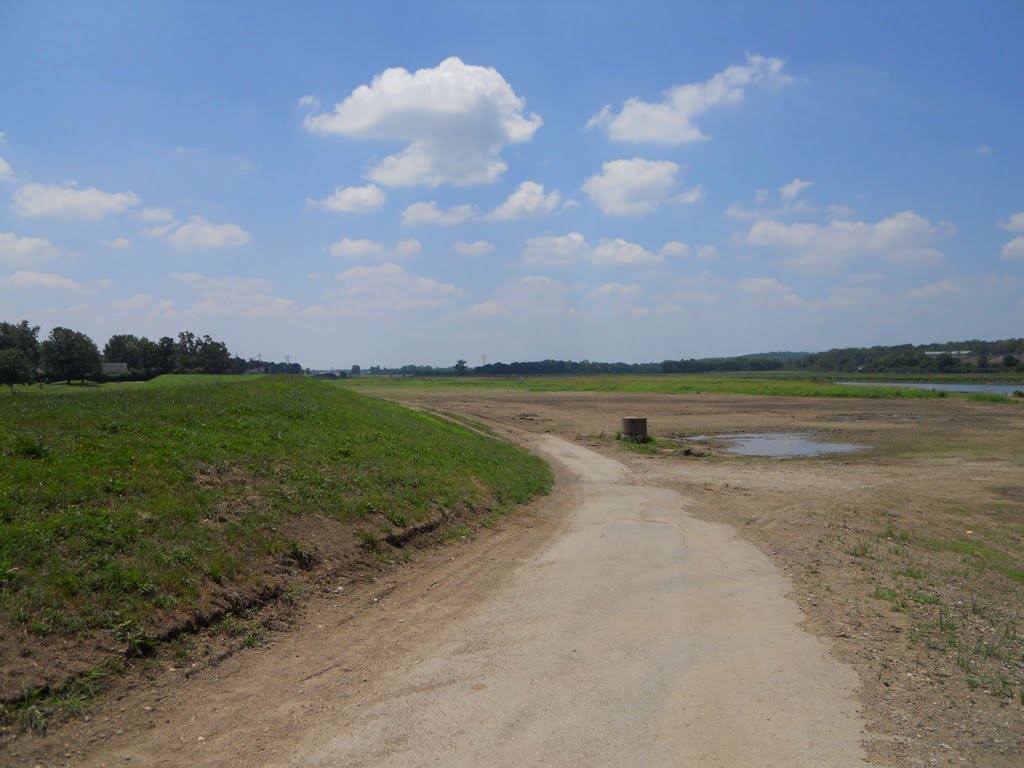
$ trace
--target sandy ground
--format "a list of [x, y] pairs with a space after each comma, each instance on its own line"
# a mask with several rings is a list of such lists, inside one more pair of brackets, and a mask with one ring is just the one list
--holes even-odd
[[[1015, 688], [1024, 677], [1019, 583], [931, 543], [977, 533], [1013, 560], [1024, 541], [1024, 480], [1020, 452], [1021, 408], [958, 401], [818, 401], [720, 396], [402, 392], [405, 403], [477, 418], [553, 457], [560, 478], [555, 494], [471, 541], [423, 552], [377, 581], [315, 596], [293, 632], [275, 633], [272, 643], [195, 674], [168, 668], [150, 684], [118, 694], [53, 734], [19, 739], [0, 758], [1, 765], [696, 765], [1021, 765], [1024, 719]], [[864, 454], [805, 460], [729, 459], [714, 440], [650, 456], [625, 451], [609, 438], [623, 415], [648, 415], [655, 435], [802, 429], [875, 447]], [[908, 572], [925, 602], [890, 602], [888, 590], [905, 587]], [[1009, 680], [1009, 695], [995, 687], [1000, 675]]]

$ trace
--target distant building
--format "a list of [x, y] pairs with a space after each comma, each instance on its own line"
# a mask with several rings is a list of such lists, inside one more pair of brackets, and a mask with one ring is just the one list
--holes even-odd
[[969, 350], [941, 350], [939, 351], [928, 351], [924, 352], [924, 356], [934, 356], [949, 355], [953, 357], [966, 357], [970, 356], [974, 353]]
[[113, 376], [128, 375], [128, 363], [102, 363], [102, 374], [106, 376]]

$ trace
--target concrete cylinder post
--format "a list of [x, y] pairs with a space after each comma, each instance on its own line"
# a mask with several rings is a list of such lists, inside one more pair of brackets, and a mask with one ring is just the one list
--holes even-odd
[[632, 440], [634, 442], [646, 442], [648, 438], [647, 425], [647, 417], [623, 417], [621, 431], [624, 439]]

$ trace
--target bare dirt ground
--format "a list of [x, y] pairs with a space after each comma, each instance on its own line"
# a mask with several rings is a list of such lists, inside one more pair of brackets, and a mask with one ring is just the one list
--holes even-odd
[[[17, 739], [0, 752], [0, 765], [659, 765], [854, 765], [858, 764], [1019, 766], [1024, 748], [1024, 631], [1019, 573], [1024, 542], [1024, 478], [1020, 407], [958, 401], [818, 401], [752, 397], [496, 392], [440, 394], [403, 392], [403, 402], [480, 419], [562, 457], [556, 493], [474, 540], [422, 552], [370, 583], [352, 583], [312, 597], [289, 631], [275, 632], [266, 645], [199, 671], [157, 665], [147, 682], [109, 698], [52, 734]], [[874, 446], [874, 451], [835, 458], [776, 460], [727, 457], [716, 441], [661, 443], [652, 455], [630, 452], [610, 438], [623, 415], [647, 415], [657, 436], [800, 429]], [[626, 469], [595, 463], [589, 476], [574, 448], [552, 448], [547, 432], [612, 457]]]
[[[856, 669], [862, 682], [858, 695], [869, 728], [868, 755], [874, 760], [901, 766], [946, 765], [1017, 766], [1024, 764], [1024, 445], [1024, 410], [1016, 404], [975, 403], [953, 398], [929, 400], [818, 400], [705, 394], [692, 396], [616, 393], [430, 392], [391, 392], [379, 393], [412, 404], [539, 432], [557, 433], [624, 461], [642, 482], [679, 491], [688, 512], [702, 519], [726, 523], [770, 557], [788, 579], [809, 631], [830, 642], [834, 657]], [[825, 441], [851, 441], [872, 448], [862, 453], [807, 459], [730, 457], [720, 441], [686, 439], [693, 435], [809, 430]], [[612, 438], [622, 416], [647, 415], [653, 436], [674, 438], [649, 454], [630, 451]]]

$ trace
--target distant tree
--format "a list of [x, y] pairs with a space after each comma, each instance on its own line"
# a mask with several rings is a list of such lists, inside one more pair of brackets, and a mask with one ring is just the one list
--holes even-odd
[[157, 370], [159, 354], [158, 345], [145, 337], [139, 337], [129, 334], [119, 334], [111, 337], [104, 347], [103, 353], [104, 361], [110, 363], [118, 362], [126, 364], [131, 371], [143, 372], [148, 375]]
[[157, 363], [156, 364], [156, 371], [161, 374], [173, 373], [175, 371], [176, 359], [176, 345], [173, 338], [165, 336], [159, 339], [156, 346]]
[[200, 340], [191, 331], [179, 332], [177, 341], [175, 345], [175, 352], [174, 373], [195, 373], [198, 369], [198, 355]]
[[456, 363], [454, 367], [455, 372], [459, 375], [465, 375], [468, 371], [467, 363], [464, 359], [459, 359]]
[[361, 369], [359, 365], [355, 364], [351, 366], [351, 376], [359, 376], [361, 373]]
[[0, 384], [9, 386], [13, 395], [15, 384], [27, 384], [33, 382], [36, 376], [35, 367], [21, 350], [13, 348], [0, 349]]
[[1008, 369], [1017, 367], [1019, 364], [1019, 360], [1015, 355], [1011, 354], [1006, 354], [1003, 358], [1003, 366]]
[[103, 349], [103, 357], [105, 362], [110, 363], [128, 363], [131, 355], [131, 350], [135, 345], [138, 339], [134, 335], [126, 334], [118, 334], [112, 336], [105, 345]]
[[102, 366], [100, 353], [94, 342], [84, 333], [61, 327], [57, 327], [52, 330], [48, 338], [40, 346], [40, 350], [43, 368], [47, 376], [65, 380], [69, 385], [72, 379], [77, 378], [84, 382], [86, 376], [97, 374]]
[[989, 359], [987, 355], [982, 354], [977, 357], [977, 366], [979, 370], [988, 370], [990, 366]]
[[207, 374], [223, 374], [230, 373], [233, 367], [230, 354], [224, 343], [215, 341], [207, 334], [196, 342], [195, 359], [199, 372]]
[[0, 322], [0, 349], [17, 349], [27, 358], [32, 365], [38, 365], [40, 353], [39, 354], [38, 326], [29, 326], [28, 321], [24, 320], [17, 324]]
[[936, 369], [940, 372], [945, 373], [954, 371], [957, 367], [957, 361], [949, 353], [943, 353], [935, 358]]

